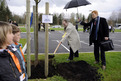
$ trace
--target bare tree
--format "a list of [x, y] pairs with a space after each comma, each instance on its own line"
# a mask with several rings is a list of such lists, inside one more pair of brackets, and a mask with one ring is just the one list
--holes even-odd
[[70, 22], [74, 24], [75, 24], [75, 13], [71, 13], [71, 15]]
[[42, 0], [34, 0], [36, 4], [36, 26], [35, 35], [36, 33], [35, 38], [35, 43], [36, 41], [35, 48], [35, 67], [38, 63], [38, 3]]
[[121, 10], [120, 8], [118, 15], [118, 23], [121, 23]]

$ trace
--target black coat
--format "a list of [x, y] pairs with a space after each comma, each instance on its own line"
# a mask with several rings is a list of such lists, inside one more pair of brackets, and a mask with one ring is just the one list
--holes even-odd
[[8, 50], [2, 50], [4, 51], [0, 52], [0, 81], [20, 81], [19, 76], [20, 78], [20, 74], [21, 75], [16, 67], [16, 66], [13, 61], [10, 55], [7, 51]]
[[[9, 49], [18, 59], [21, 67], [22, 73], [22, 74], [26, 72], [23, 67], [22, 61], [20, 56], [18, 52], [17, 53], [17, 48], [12, 45], [8, 46], [7, 45], [7, 49]], [[23, 80], [26, 81], [26, 79]], [[15, 51], [15, 49], [16, 49], [16, 50]], [[15, 67], [16, 67], [16, 66], [15, 65]]]
[[19, 26], [18, 25], [17, 23], [11, 23], [14, 24], [15, 26]]
[[[22, 63], [21, 58], [18, 53], [17, 51], [13, 50], [12, 46], [8, 46], [7, 49], [9, 49], [18, 59], [21, 67], [22, 73], [19, 72], [11, 56], [7, 51], [8, 50], [2, 50], [4, 51], [0, 52], [0, 81], [20, 81], [20, 78], [21, 74], [25, 73], [25, 71], [24, 71]], [[23, 80], [26, 81], [26, 79]]]
[[[99, 42], [104, 41], [104, 37], [109, 37], [109, 30], [107, 22], [105, 18], [100, 17], [100, 21], [99, 25], [98, 36], [97, 41]], [[86, 26], [90, 26], [90, 30], [91, 28], [91, 24], [94, 23], [95, 20], [93, 19], [88, 23], [81, 22], [80, 24]], [[89, 45], [92, 45], [93, 41], [92, 37], [93, 38], [92, 32], [91, 34], [90, 32], [89, 41]], [[95, 28], [93, 28], [92, 27], [92, 31], [96, 31], [94, 30], [93, 29]], [[94, 26], [94, 25], [93, 24], [93, 26]]]
[[[21, 58], [18, 52], [17, 52], [17, 48], [16, 48], [12, 46], [8, 46], [7, 49], [8, 49], [18, 58], [21, 68], [23, 74], [25, 72], [23, 66]], [[15, 49], [16, 49], [16, 50], [12, 50]]]

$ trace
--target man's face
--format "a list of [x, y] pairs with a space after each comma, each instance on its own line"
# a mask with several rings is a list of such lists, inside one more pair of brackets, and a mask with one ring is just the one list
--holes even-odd
[[98, 15], [94, 13], [92, 13], [92, 18], [95, 19]]
[[67, 24], [63, 19], [62, 23], [64, 27], [67, 27]]

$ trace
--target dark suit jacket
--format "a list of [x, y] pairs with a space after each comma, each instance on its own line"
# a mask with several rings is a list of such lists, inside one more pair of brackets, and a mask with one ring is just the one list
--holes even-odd
[[[107, 22], [105, 18], [100, 17], [100, 21], [99, 25], [98, 36], [97, 41], [102, 42], [100, 41], [104, 41], [104, 37], [109, 37], [109, 30]], [[90, 26], [90, 30], [91, 28], [91, 24], [94, 23], [95, 20], [93, 19], [88, 23], [81, 22], [80, 24], [86, 26]], [[92, 45], [93, 41], [92, 37], [93, 39], [92, 35], [93, 36], [91, 32], [90, 34], [89, 41], [89, 45]], [[93, 26], [94, 26], [94, 25], [93, 24]], [[93, 32], [93, 29], [92, 30]]]

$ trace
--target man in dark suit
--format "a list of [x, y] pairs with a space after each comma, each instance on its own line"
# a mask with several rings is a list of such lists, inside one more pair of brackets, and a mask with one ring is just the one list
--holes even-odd
[[15, 20], [12, 24], [16, 25], [17, 27], [18, 25], [16, 21]]
[[108, 40], [109, 36], [109, 32], [108, 25], [105, 18], [100, 17], [99, 18], [98, 13], [96, 10], [92, 11], [92, 19], [89, 23], [85, 23], [82, 21], [80, 21], [80, 24], [86, 26], [90, 26], [90, 34], [89, 39], [89, 43], [91, 46], [93, 42], [94, 44], [94, 49], [95, 63], [94, 61], [95, 64], [99, 63], [99, 49], [100, 47], [101, 55], [102, 67], [103, 71], [106, 67], [106, 66], [105, 51], [101, 48], [100, 43], [101, 41]]

